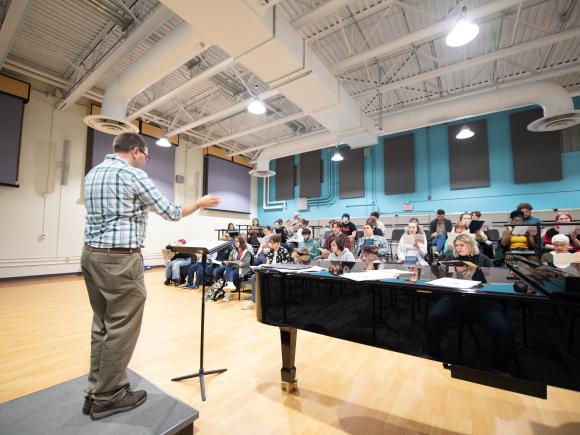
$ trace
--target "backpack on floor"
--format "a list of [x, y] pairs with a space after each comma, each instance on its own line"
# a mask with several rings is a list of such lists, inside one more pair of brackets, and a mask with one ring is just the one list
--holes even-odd
[[206, 301], [210, 301], [211, 300], [215, 301], [224, 295], [224, 291], [223, 289], [226, 284], [225, 280], [223, 278], [219, 278], [210, 286], [206, 293]]

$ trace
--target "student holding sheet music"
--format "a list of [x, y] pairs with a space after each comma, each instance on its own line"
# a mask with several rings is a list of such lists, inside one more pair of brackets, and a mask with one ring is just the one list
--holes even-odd
[[[457, 322], [467, 324], [476, 324], [486, 331], [491, 337], [493, 348], [493, 367], [499, 372], [508, 374], [513, 350], [513, 330], [500, 305], [495, 301], [484, 299], [476, 299], [452, 296], [442, 296], [429, 311], [427, 317], [427, 334], [425, 350], [428, 355], [437, 360], [447, 360], [446, 356], [442, 355], [441, 344], [443, 334], [449, 322]], [[469, 234], [460, 234], [454, 241], [453, 253], [447, 256], [445, 260], [461, 261], [462, 265], [455, 266], [457, 278], [486, 282], [485, 275], [480, 267], [492, 267], [491, 259], [480, 253]]]
[[250, 272], [250, 267], [252, 253], [249, 249], [243, 236], [237, 236], [234, 241], [234, 248], [230, 253], [229, 258], [225, 263], [226, 267], [225, 274], [227, 283], [224, 288], [225, 294], [223, 301], [227, 302], [231, 300], [231, 291], [236, 289], [234, 281]]
[[389, 251], [388, 244], [384, 237], [380, 236], [374, 235], [373, 228], [370, 224], [365, 224], [363, 227], [363, 236], [359, 241], [358, 248], [356, 252], [355, 257], [360, 259], [364, 264], [366, 270], [371, 270], [375, 261], [385, 258]]
[[[506, 253], [506, 260], [511, 261], [512, 257], [512, 253], [517, 253], [519, 250], [521, 254], [528, 255], [536, 246], [535, 237], [537, 229], [536, 227], [531, 227], [521, 226], [524, 222], [524, 215], [520, 210], [515, 210], [510, 213], [510, 223], [518, 226], [507, 226], [502, 235], [499, 243]], [[535, 261], [538, 260], [537, 256], [533, 255], [529, 258]]]
[[404, 233], [398, 243], [397, 255], [399, 262], [403, 263], [404, 262], [416, 264], [423, 266], [429, 265], [425, 259], [427, 253], [427, 242], [425, 234], [422, 230], [419, 234], [420, 229], [416, 220], [410, 220]]

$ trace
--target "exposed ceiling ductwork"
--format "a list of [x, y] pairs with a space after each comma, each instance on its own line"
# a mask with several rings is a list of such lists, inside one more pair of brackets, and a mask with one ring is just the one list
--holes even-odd
[[248, 3], [235, 0], [224, 0], [218, 9], [213, 0], [199, 0], [193, 3], [176, 0], [161, 0], [164, 4], [192, 26], [202, 39], [220, 47], [306, 113], [327, 129], [333, 137], [335, 143], [338, 137], [341, 142], [356, 147], [375, 144], [377, 140], [377, 133], [371, 121], [361, 110], [359, 105], [346, 91], [323, 63], [305, 43], [302, 37], [282, 15], [274, 8], [250, 7]]
[[101, 114], [85, 116], [84, 122], [90, 127], [103, 132], [116, 135], [126, 131], [134, 132], [138, 131], [137, 127], [128, 120], [126, 116], [128, 104], [132, 98], [154, 83], [177, 69], [189, 60], [197, 56], [208, 47], [203, 45], [199, 37], [188, 24], [183, 23], [162, 39], [150, 50], [141, 56], [113, 81], [106, 91], [103, 100]]
[[564, 129], [580, 123], [580, 111], [574, 109], [572, 99], [569, 93], [561, 86], [548, 82], [538, 82], [529, 84], [508, 86], [504, 88], [500, 87], [484, 93], [474, 93], [444, 102], [439, 102], [435, 105], [427, 104], [417, 108], [403, 110], [391, 113], [382, 118], [384, 128], [382, 134], [387, 135], [433, 125], [449, 122], [468, 117], [479, 116], [495, 112], [531, 105], [541, 105], [545, 116], [528, 125], [528, 129], [532, 131], [546, 131]]

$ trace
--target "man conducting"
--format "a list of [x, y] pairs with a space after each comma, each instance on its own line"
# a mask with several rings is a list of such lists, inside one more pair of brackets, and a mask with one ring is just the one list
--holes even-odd
[[162, 195], [143, 169], [149, 158], [147, 144], [139, 134], [123, 133], [115, 137], [113, 144], [113, 154], [109, 154], [86, 175], [84, 188], [86, 213], [85, 244], [81, 258], [81, 266], [93, 312], [90, 369], [83, 412], [95, 420], [133, 409], [145, 402], [147, 395], [146, 391], [132, 391], [125, 371], [131, 358], [139, 335], [146, 296], [141, 250], [144, 241], [149, 208], [167, 220], [176, 221], [202, 208], [217, 206], [220, 198], [208, 194], [194, 203], [181, 206], [173, 204]]

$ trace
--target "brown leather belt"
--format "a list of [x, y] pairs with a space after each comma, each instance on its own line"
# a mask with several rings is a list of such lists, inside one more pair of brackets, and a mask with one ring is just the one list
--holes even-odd
[[99, 248], [93, 247], [87, 244], [85, 244], [85, 249], [91, 252], [111, 253], [122, 254], [129, 254], [138, 253], [142, 252], [140, 248], [118, 248], [120, 247], [112, 248]]

